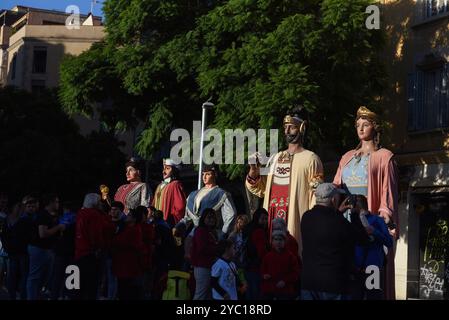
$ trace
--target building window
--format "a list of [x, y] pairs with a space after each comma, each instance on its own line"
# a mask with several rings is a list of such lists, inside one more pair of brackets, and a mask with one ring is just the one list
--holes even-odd
[[449, 67], [447, 63], [441, 63], [443, 64], [426, 67], [418, 67], [416, 71], [408, 76], [408, 128], [409, 132], [424, 131], [445, 128], [449, 127], [449, 103], [448, 86], [449, 76], [448, 78]]
[[47, 48], [45, 47], [34, 47], [33, 56], [33, 67], [32, 72], [35, 73], [46, 73], [47, 61]]
[[32, 92], [39, 93], [45, 90], [45, 80], [32, 80], [31, 85]]
[[14, 80], [16, 77], [17, 61], [17, 53], [15, 53], [12, 60], [11, 71], [11, 80]]
[[449, 0], [421, 0], [421, 17], [423, 20], [431, 18], [444, 13], [449, 12]]
[[64, 26], [65, 24], [64, 22], [60, 22], [54, 21], [43, 20], [42, 23], [42, 25], [60, 25]]

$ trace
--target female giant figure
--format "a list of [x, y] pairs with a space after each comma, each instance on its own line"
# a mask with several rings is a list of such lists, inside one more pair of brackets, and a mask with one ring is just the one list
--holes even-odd
[[150, 206], [152, 194], [148, 184], [141, 181], [141, 162], [134, 158], [131, 158], [126, 164], [126, 177], [128, 183], [123, 185], [119, 187], [114, 197], [114, 201], [118, 201], [123, 203], [125, 207], [125, 212], [127, 215], [130, 209], [134, 209], [139, 206], [144, 206], [148, 208]]
[[[375, 113], [363, 106], [358, 109], [355, 125], [360, 142], [356, 149], [351, 150], [344, 154], [340, 161], [338, 169], [334, 179], [334, 183], [341, 186], [346, 185], [347, 189], [353, 194], [361, 194], [367, 196], [369, 211], [373, 213], [378, 214], [382, 217], [389, 228], [390, 234], [396, 239], [398, 235], [398, 230], [397, 226], [398, 220], [397, 201], [398, 203], [397, 173], [397, 169], [392, 152], [380, 146], [380, 138], [381, 130], [378, 117]], [[391, 300], [395, 299], [394, 254], [394, 249], [388, 251], [384, 285], [385, 298]]]

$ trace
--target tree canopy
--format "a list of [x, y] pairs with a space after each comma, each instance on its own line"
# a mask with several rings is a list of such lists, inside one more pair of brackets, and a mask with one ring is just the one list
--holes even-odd
[[[103, 120], [112, 128], [123, 129], [143, 120], [146, 125], [137, 143], [137, 152], [148, 158], [169, 136], [171, 129], [177, 127], [192, 128], [192, 120], [200, 120], [201, 104], [210, 97], [215, 104], [210, 126], [217, 129], [280, 128], [283, 116], [296, 104], [303, 104], [311, 114], [308, 147], [325, 157], [332, 157], [356, 143], [353, 125], [355, 111], [360, 104], [367, 104], [378, 108], [377, 101], [384, 87], [385, 73], [380, 55], [385, 39], [382, 30], [368, 30], [364, 24], [368, 16], [364, 11], [372, 0], [231, 0], [227, 1], [183, 0], [106, 0], [104, 4], [105, 22], [107, 35], [104, 41], [78, 57], [67, 57], [61, 68], [61, 87], [59, 96], [66, 111], [92, 114], [95, 105]], [[242, 174], [243, 166], [226, 166], [228, 176], [234, 178]]]

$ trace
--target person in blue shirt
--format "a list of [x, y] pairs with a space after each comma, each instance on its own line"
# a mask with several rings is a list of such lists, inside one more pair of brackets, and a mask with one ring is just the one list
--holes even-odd
[[[381, 286], [383, 282], [386, 251], [393, 246], [393, 239], [389, 232], [386, 224], [381, 217], [368, 211], [367, 197], [360, 195], [355, 195], [355, 210], [360, 211], [360, 219], [366, 230], [369, 236], [370, 240], [369, 244], [361, 246], [357, 245], [355, 249], [355, 261], [356, 273], [354, 289], [352, 295], [352, 300], [384, 300], [384, 294]], [[370, 266], [377, 266], [380, 278], [376, 281], [367, 281], [372, 284], [378, 283], [379, 287], [372, 288], [366, 284], [367, 277], [373, 276], [373, 271], [369, 270], [366, 274], [366, 269]]]

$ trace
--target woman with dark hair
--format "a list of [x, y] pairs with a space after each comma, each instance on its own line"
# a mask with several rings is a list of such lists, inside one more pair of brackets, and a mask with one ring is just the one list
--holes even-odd
[[247, 249], [246, 247], [247, 260], [245, 272], [245, 276], [248, 286], [246, 293], [246, 298], [249, 300], [255, 300], [260, 299], [260, 290], [261, 280], [260, 269], [263, 258], [269, 249], [268, 232], [268, 212], [263, 208], [259, 208], [254, 213], [251, 223], [244, 229], [244, 238], [246, 239]]
[[215, 210], [208, 208], [203, 211], [203, 212], [200, 218], [198, 226], [194, 231], [194, 235], [192, 240], [191, 257], [191, 263], [194, 269], [194, 274], [196, 282], [195, 294], [193, 300], [211, 300], [211, 288], [210, 284], [211, 278], [211, 268], [216, 259], [217, 251], [217, 237], [215, 228], [217, 223], [217, 219]]
[[147, 183], [142, 182], [141, 178], [142, 162], [135, 158], [131, 158], [126, 164], [126, 177], [128, 183], [123, 185], [119, 187], [114, 197], [114, 200], [124, 203], [125, 208], [124, 212], [127, 214], [130, 209], [134, 209], [140, 205], [144, 206], [148, 208], [150, 206], [151, 202], [152, 193]]

